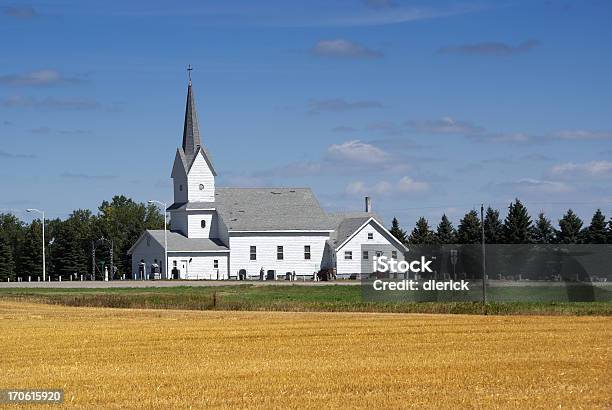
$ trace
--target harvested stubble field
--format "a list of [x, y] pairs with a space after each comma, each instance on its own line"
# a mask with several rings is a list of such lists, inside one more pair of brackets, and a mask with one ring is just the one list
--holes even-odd
[[0, 301], [0, 388], [64, 388], [68, 407], [95, 408], [199, 408], [207, 405], [225, 407], [329, 408], [471, 407], [543, 408], [560, 407], [612, 407], [612, 317], [596, 317], [433, 315], [354, 313], [225, 312], [214, 311], [149, 310], [69, 307], [6, 301]]

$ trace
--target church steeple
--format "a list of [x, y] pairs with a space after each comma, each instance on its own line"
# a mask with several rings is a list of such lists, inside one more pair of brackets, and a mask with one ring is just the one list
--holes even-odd
[[191, 78], [191, 67], [190, 64], [188, 69], [189, 75], [189, 79], [185, 114], [182, 146], [183, 150], [187, 157], [192, 157], [197, 151], [201, 144], [199, 125], [195, 103], [195, 99], [193, 94]]

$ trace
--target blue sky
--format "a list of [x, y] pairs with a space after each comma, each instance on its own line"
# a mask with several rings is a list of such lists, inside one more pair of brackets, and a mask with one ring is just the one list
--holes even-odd
[[43, 207], [50, 217], [63, 217], [76, 208], [95, 208], [115, 194], [126, 194], [141, 202], [153, 198], [171, 202], [171, 164], [180, 141], [187, 81], [186, 64], [194, 65], [193, 78], [203, 139], [214, 159], [220, 186], [311, 186], [327, 210], [360, 210], [365, 195], [372, 195], [374, 208], [388, 223], [394, 215], [409, 229], [419, 216], [426, 216], [434, 226], [445, 211], [455, 223], [466, 211], [483, 203], [504, 210], [514, 197], [522, 198], [534, 216], [542, 209], [555, 221], [569, 206], [588, 220], [597, 206], [612, 215], [612, 25], [612, 3], [605, 1], [404, 1], [400, 0], [282, 1], [101, 2], [95, 1], [0, 2], [0, 208], [25, 218], [24, 207]]

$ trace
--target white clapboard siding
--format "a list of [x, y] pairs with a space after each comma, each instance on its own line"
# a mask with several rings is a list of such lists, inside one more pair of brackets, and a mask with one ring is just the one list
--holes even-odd
[[[187, 236], [190, 238], [218, 238], [218, 217], [216, 211], [188, 211], [188, 231]], [[206, 221], [204, 229], [202, 227], [202, 221]]]
[[[230, 272], [233, 277], [242, 269], [246, 270], [248, 276], [258, 276], [261, 268], [265, 271], [274, 270], [277, 275], [295, 271], [297, 275], [309, 275], [320, 270], [323, 258], [325, 244], [330, 235], [326, 232], [306, 233], [302, 232], [290, 233], [240, 233], [230, 232], [229, 245], [231, 250], [230, 263]], [[250, 246], [257, 246], [257, 260], [250, 261]], [[304, 245], [310, 245], [311, 257], [310, 261], [304, 258]], [[277, 260], [277, 249], [278, 245], [283, 246], [284, 260]]]
[[[392, 246], [397, 250], [398, 260], [403, 259], [403, 250], [396, 242], [391, 239], [390, 234], [386, 229], [382, 229], [372, 221], [371, 221], [361, 229], [353, 238], [337, 251], [336, 260], [337, 274], [341, 276], [362, 273], [362, 245], [381, 245]], [[345, 259], [345, 252], [352, 251], [352, 260]], [[367, 262], [371, 264], [373, 256], [371, 251]], [[368, 233], [373, 233], [373, 239], [368, 239]], [[384, 252], [387, 257], [391, 257], [391, 255], [386, 255], [389, 252]], [[379, 250], [383, 251], [386, 249], [382, 248]]]
[[178, 157], [179, 164], [175, 164], [175, 170], [179, 165], [181, 169], [173, 171], [174, 200], [175, 203], [183, 203], [188, 201], [188, 194], [187, 190], [188, 188], [187, 181], [187, 177], [184, 170], [182, 162]]
[[[187, 266], [186, 272], [181, 272], [181, 279], [198, 280], [205, 280], [228, 279], [228, 253], [218, 252], [196, 253], [184, 253], [172, 252], [169, 256], [169, 260], [170, 270], [174, 265], [175, 260], [178, 267], [182, 266], [181, 263], [185, 262]], [[218, 260], [218, 268], [214, 268], [214, 261]]]
[[[191, 168], [187, 177], [188, 193], [188, 202], [212, 202], [215, 198], [215, 179], [213, 174], [201, 152], [199, 152]], [[200, 184], [202, 184], [204, 188], [200, 190]]]
[[166, 270], [163, 265], [164, 253], [164, 248], [147, 233], [144, 233], [143, 236], [135, 246], [132, 253], [132, 273], [137, 275], [139, 271], [139, 265], [142, 259], [145, 262], [147, 275], [151, 272], [151, 266], [154, 262], [156, 260], [162, 272]]

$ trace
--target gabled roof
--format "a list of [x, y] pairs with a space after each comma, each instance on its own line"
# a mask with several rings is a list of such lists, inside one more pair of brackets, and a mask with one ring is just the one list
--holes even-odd
[[226, 225], [229, 231], [331, 231], [333, 227], [327, 215], [320, 206], [313, 193], [309, 188], [227, 188], [217, 187], [215, 198], [216, 208]]
[[389, 232], [384, 226], [381, 219], [376, 214], [361, 212], [360, 215], [348, 214], [350, 216], [343, 218], [340, 217], [344, 214], [334, 214], [330, 215], [331, 218], [338, 222], [334, 231], [330, 237], [329, 243], [333, 249], [338, 250], [344, 246], [347, 242], [366, 226], [371, 222], [376, 225], [389, 236], [390, 240], [405, 249], [407, 248]]
[[[167, 234], [168, 252], [228, 252], [229, 248], [222, 243], [219, 239], [197, 238], [189, 238], [177, 232], [168, 231]], [[134, 248], [140, 243], [143, 238], [148, 236], [158, 243], [159, 246], [164, 247], [164, 230], [146, 230], [130, 249], [127, 254], [132, 254]]]

